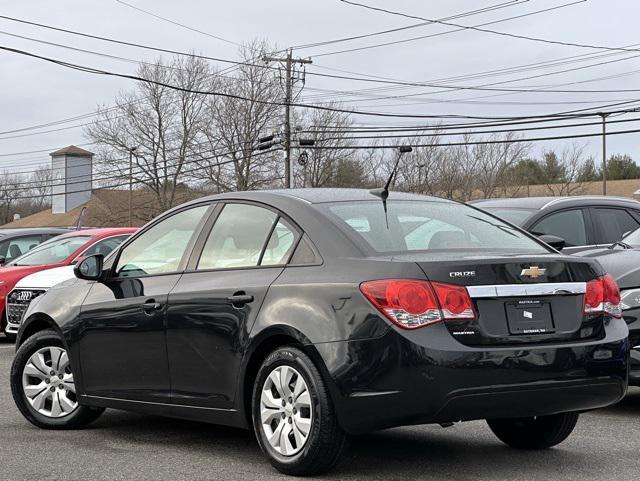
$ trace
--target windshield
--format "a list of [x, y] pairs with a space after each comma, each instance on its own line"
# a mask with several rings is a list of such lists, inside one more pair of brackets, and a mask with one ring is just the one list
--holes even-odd
[[379, 253], [397, 253], [417, 251], [446, 250], [458, 249], [466, 251], [476, 251], [498, 250], [503, 252], [524, 253], [548, 253], [549, 251], [521, 231], [487, 214], [462, 204], [432, 201], [388, 201], [388, 229], [386, 224], [382, 203], [377, 201], [320, 204], [320, 208], [326, 210], [334, 221], [352, 238]]
[[476, 206], [487, 211], [500, 218], [519, 226], [521, 226], [537, 211], [534, 209], [515, 208], [493, 207], [489, 207], [485, 208], [480, 204]]
[[49, 265], [62, 262], [67, 259], [70, 255], [85, 245], [91, 238], [90, 236], [72, 236], [74, 237], [55, 238], [47, 242], [42, 244], [13, 261], [10, 265], [21, 266]]

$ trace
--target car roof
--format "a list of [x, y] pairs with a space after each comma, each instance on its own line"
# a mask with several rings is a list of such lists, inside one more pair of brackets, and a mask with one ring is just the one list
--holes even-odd
[[88, 236], [95, 238], [107, 237], [114, 235], [121, 235], [132, 234], [137, 232], [138, 228], [132, 228], [129, 227], [125, 228], [98, 228], [75, 230], [62, 235], [61, 237]]
[[621, 197], [592, 195], [594, 196], [553, 196], [531, 197], [484, 199], [472, 201], [469, 203], [482, 208], [491, 208], [491, 207], [532, 209], [541, 210], [556, 205], [565, 204], [574, 206], [589, 205], [619, 205], [636, 208], [640, 209], [640, 202], [632, 199]]
[[[200, 199], [193, 202], [200, 202], [204, 200], [213, 200], [236, 199], [261, 200], [268, 201], [269, 198], [277, 197], [290, 199], [304, 202], [310, 204], [316, 204], [332, 202], [363, 201], [375, 200], [380, 198], [373, 195], [369, 190], [365, 189], [331, 188], [302, 188], [298, 189], [284, 189], [253, 191], [244, 191], [222, 194], [218, 194]], [[389, 200], [437, 201], [454, 203], [454, 201], [442, 198], [417, 194], [394, 191], [390, 191]]]
[[69, 232], [69, 229], [61, 228], [10, 228], [8, 229], [0, 229], [0, 236], [4, 238], [18, 236], [28, 235], [51, 234], [61, 234]]

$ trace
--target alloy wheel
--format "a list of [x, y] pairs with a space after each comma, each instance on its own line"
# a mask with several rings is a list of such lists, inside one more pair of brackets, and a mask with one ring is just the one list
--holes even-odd
[[22, 377], [22, 388], [26, 398], [33, 409], [40, 414], [52, 418], [61, 418], [74, 412], [78, 406], [73, 375], [71, 371], [69, 360], [66, 350], [56, 346], [47, 346], [36, 351], [29, 358], [23, 370]]
[[262, 389], [260, 403], [260, 416], [263, 431], [268, 442], [273, 449], [284, 456], [292, 456], [298, 453], [305, 445], [309, 437], [313, 418], [313, 410], [310, 393], [307, 384], [300, 373], [290, 365], [282, 365], [273, 369], [265, 381]]

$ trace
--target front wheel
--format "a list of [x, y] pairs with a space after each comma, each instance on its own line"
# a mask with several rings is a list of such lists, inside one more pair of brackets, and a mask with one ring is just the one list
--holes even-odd
[[487, 420], [489, 427], [498, 438], [506, 444], [514, 448], [536, 450], [550, 448], [566, 440], [576, 426], [579, 417], [578, 413], [570, 412], [553, 415], [527, 418]]
[[27, 339], [18, 350], [12, 364], [10, 377], [12, 393], [15, 403], [25, 418], [33, 424], [43, 429], [70, 429], [84, 426], [98, 418], [105, 409], [79, 405], [77, 397], [73, 374], [67, 353], [58, 333], [52, 330], [47, 330], [38, 333]]
[[256, 436], [262, 450], [276, 469], [285, 474], [302, 476], [321, 473], [330, 469], [337, 463], [345, 447], [346, 435], [338, 424], [334, 409], [326, 386], [319, 371], [309, 357], [297, 348], [283, 347], [272, 352], [263, 363], [258, 373], [254, 388], [252, 400], [253, 423]]

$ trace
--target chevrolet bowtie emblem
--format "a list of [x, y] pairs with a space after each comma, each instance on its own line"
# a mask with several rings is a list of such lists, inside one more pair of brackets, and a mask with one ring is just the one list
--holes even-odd
[[522, 270], [520, 275], [529, 277], [534, 278], [534, 279], [542, 276], [546, 274], [546, 270], [545, 268], [541, 268], [537, 266], [531, 266], [531, 267], [523, 269]]

